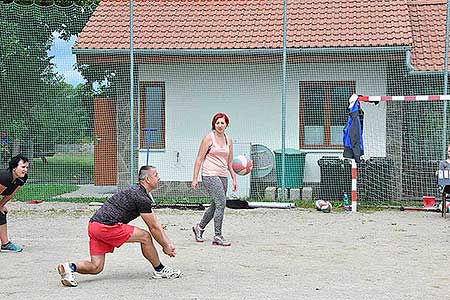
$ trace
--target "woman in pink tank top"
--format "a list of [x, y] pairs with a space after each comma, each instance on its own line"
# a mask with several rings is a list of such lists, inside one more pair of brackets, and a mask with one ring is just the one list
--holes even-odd
[[213, 116], [212, 123], [212, 132], [205, 136], [201, 143], [195, 163], [192, 183], [192, 187], [195, 191], [198, 185], [198, 177], [201, 169], [202, 181], [211, 198], [211, 205], [205, 212], [201, 221], [193, 227], [194, 236], [197, 242], [204, 242], [203, 233], [206, 225], [214, 218], [214, 236], [212, 245], [229, 246], [232, 244], [225, 240], [222, 234], [222, 226], [226, 202], [227, 182], [227, 175], [229, 171], [232, 178], [233, 188], [235, 192], [237, 188], [236, 175], [232, 168], [233, 146], [231, 138], [224, 133], [229, 124], [229, 117], [224, 113], [218, 113]]

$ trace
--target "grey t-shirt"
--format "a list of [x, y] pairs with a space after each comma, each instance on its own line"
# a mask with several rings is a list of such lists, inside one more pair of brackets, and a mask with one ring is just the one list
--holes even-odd
[[90, 222], [98, 222], [107, 225], [113, 225], [119, 223], [126, 224], [135, 219], [142, 213], [152, 213], [152, 201], [149, 195], [145, 189], [140, 183], [121, 190], [115, 194], [100, 207], [90, 220]]

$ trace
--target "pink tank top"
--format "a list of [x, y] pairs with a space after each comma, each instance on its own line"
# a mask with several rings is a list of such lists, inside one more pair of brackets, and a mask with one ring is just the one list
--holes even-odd
[[[207, 153], [203, 162], [201, 171], [203, 176], [214, 176], [227, 177], [229, 151], [229, 145], [227, 139], [225, 144], [222, 148], [217, 144], [216, 139], [214, 132], [211, 132], [210, 135], [212, 139], [212, 144], [209, 149]], [[227, 138], [225, 135], [225, 139]]]

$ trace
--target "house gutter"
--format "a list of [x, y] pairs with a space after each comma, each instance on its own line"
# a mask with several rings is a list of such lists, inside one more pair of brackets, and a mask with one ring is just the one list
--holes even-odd
[[408, 75], [415, 76], [422, 76], [426, 75], [431, 76], [443, 76], [445, 72], [445, 70], [439, 71], [418, 71], [414, 69], [414, 67], [411, 62], [411, 51], [409, 48], [406, 52], [405, 60], [405, 64], [407, 68], [408, 71]]
[[[171, 56], [207, 56], [230, 55], [270, 55], [277, 54], [282, 55], [284, 49], [280, 48], [264, 49], [258, 48], [260, 49], [135, 49], [133, 50], [136, 55], [150, 55], [158, 56], [162, 55]], [[287, 51], [290, 54], [314, 54], [363, 53], [394, 53], [410, 51], [410, 46], [391, 46], [389, 47], [351, 47], [307, 48], [288, 48]], [[72, 53], [76, 55], [129, 55], [130, 49], [76, 49], [72, 49]]]
[[[382, 54], [405, 53], [405, 64], [408, 75], [439, 75], [443, 73], [442, 71], [416, 71], [411, 62], [411, 46], [401, 46], [375, 47], [347, 47], [343, 48], [339, 47], [313, 48], [287, 48], [288, 54], [307, 55], [319, 54], [323, 55], [340, 54], [369, 54], [371, 53]], [[271, 49], [133, 49], [135, 55], [160, 56], [187, 56], [191, 57], [220, 56], [246, 56], [265, 55], [269, 56], [278, 55], [283, 55], [283, 48], [273, 48]], [[76, 49], [72, 49], [73, 54], [81, 56], [98, 55], [129, 55], [130, 49]]]

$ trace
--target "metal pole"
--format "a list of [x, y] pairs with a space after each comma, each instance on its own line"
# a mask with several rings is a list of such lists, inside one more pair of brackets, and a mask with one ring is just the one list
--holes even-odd
[[285, 201], [285, 168], [285, 153], [286, 119], [286, 60], [287, 56], [286, 52], [287, 36], [287, 0], [284, 0], [284, 4], [283, 6], [284, 10], [283, 15], [283, 47], [282, 70], [282, 115], [281, 113], [282, 121], [281, 127], [282, 131], [282, 147], [281, 157], [282, 169], [281, 167], [282, 174], [281, 178], [282, 182], [281, 191], [281, 201]]
[[[450, 0], [447, 0], [446, 26], [445, 35], [445, 44], [444, 67], [444, 81], [443, 94], [447, 96], [448, 90], [447, 92], [448, 80], [448, 69], [449, 37], [449, 26], [450, 4]], [[443, 137], [442, 141], [443, 145], [442, 149], [443, 151], [443, 159], [446, 159], [447, 155], [447, 104], [448, 100], [444, 100], [443, 115]]]
[[134, 40], [133, 35], [134, 27], [133, 29], [134, 23], [134, 5], [133, 0], [130, 0], [130, 97], [130, 155], [130, 184], [134, 183], [135, 172], [134, 167]]
[[151, 131], [155, 132], [158, 130], [155, 128], [145, 128], [143, 129], [145, 136], [146, 134], [147, 140], [147, 149], [146, 164], [148, 167], [149, 163], [149, 156], [151, 144]]
[[147, 143], [147, 151], [146, 162], [146, 166], [150, 165], [149, 164], [149, 157], [151, 142], [151, 132], [150, 129], [147, 133], [147, 138], [148, 136]]

